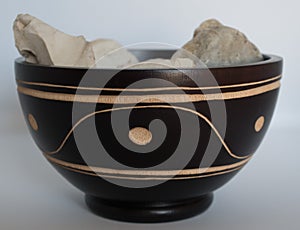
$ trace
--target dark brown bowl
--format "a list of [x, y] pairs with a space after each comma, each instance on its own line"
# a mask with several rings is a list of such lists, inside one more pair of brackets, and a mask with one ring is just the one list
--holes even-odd
[[[86, 194], [86, 202], [92, 211], [102, 216], [123, 221], [144, 222], [160, 222], [176, 220], [190, 217], [205, 211], [212, 202], [212, 192], [219, 188], [231, 179], [251, 158], [261, 142], [271, 121], [279, 90], [282, 71], [282, 58], [272, 55], [265, 55], [265, 60], [257, 63], [239, 66], [207, 69], [190, 69], [174, 70], [170, 69], [130, 70], [110, 70], [55, 67], [28, 64], [20, 58], [15, 61], [15, 71], [20, 101], [26, 122], [34, 140], [50, 163], [71, 183]], [[129, 110], [129, 129], [137, 131], [132, 139], [128, 137], [128, 132], [120, 132], [124, 143], [137, 151], [126, 148], [117, 140], [112, 128], [111, 115], [114, 113], [123, 118]], [[139, 153], [155, 142], [160, 133], [149, 132], [149, 124], [156, 119], [163, 121], [167, 130], [163, 141], [160, 146], [147, 153]], [[186, 147], [179, 150], [179, 158], [172, 161], [172, 154], [178, 150], [183, 128], [189, 130], [184, 139], [197, 139], [195, 150], [190, 156]], [[142, 59], [158, 57], [168, 58], [174, 51], [137, 50], [136, 54]], [[87, 144], [78, 144], [78, 136], [89, 124], [94, 126], [103, 148], [90, 144], [96, 133], [88, 129], [79, 141]], [[181, 117], [198, 122], [196, 126], [184, 127], [180, 125]], [[147, 85], [127, 90], [122, 89], [140, 80], [147, 80]], [[221, 108], [218, 120], [214, 121], [211, 108]], [[219, 150], [209, 152], [209, 144], [212, 139], [213, 147], [219, 146]], [[106, 160], [107, 154], [119, 164], [112, 164]], [[90, 153], [87, 157], [81, 148], [86, 148]], [[200, 134], [196, 137], [198, 124], [200, 128]], [[174, 83], [177, 87], [171, 87], [167, 82]], [[149, 95], [157, 99], [144, 99]], [[165, 165], [161, 163], [169, 160], [170, 164]], [[157, 84], [157, 79], [165, 80]], [[211, 157], [212, 162], [204, 161]], [[213, 74], [215, 81], [209, 79]], [[226, 127], [222, 136], [222, 127]]]

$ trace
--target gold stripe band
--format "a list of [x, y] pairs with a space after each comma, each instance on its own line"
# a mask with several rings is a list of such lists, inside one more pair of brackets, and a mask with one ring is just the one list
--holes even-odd
[[[45, 156], [49, 162], [53, 163], [68, 170], [83, 174], [94, 176], [99, 176], [107, 178], [119, 179], [136, 180], [170, 180], [168, 179], [176, 180], [191, 179], [195, 179], [220, 175], [232, 172], [241, 169], [250, 159], [250, 158], [240, 162], [228, 165], [221, 166], [217, 166], [206, 168], [189, 169], [177, 170], [122, 170], [112, 169], [97, 167], [90, 167], [85, 165], [75, 164], [57, 159], [45, 154]], [[145, 176], [143, 177], [133, 177], [135, 176]], [[181, 177], [172, 177], [174, 176], [183, 176]], [[164, 175], [166, 177], [160, 177]], [[110, 174], [112, 175], [105, 175]]]
[[250, 89], [232, 92], [219, 93], [205, 94], [169, 94], [147, 95], [128, 95], [124, 96], [102, 95], [92, 95], [70, 94], [63, 93], [47, 92], [18, 86], [18, 92], [26, 95], [42, 99], [46, 99], [50, 100], [72, 102], [94, 103], [113, 104], [127, 104], [148, 103], [177, 103], [196, 102], [214, 100], [226, 100], [242, 98], [253, 96], [265, 93], [276, 89], [280, 87], [280, 81], [276, 81], [267, 85], [265, 85]]
[[283, 76], [282, 75], [280, 75], [260, 81], [245, 83], [229, 85], [216, 86], [198, 87], [169, 87], [147, 88], [139, 89], [141, 88], [110, 88], [90, 87], [74, 86], [66, 85], [62, 85], [46, 83], [36, 82], [32, 82], [20, 80], [17, 80], [17, 83], [20, 84], [35, 86], [49, 87], [56, 88], [71, 89], [80, 90], [101, 91], [116, 91], [139, 92], [160, 91], [182, 90], [190, 91], [199, 90], [221, 89], [241, 87], [252, 86], [266, 83], [278, 80]]
[[59, 166], [66, 169], [70, 171], [76, 172], [81, 174], [106, 178], [111, 179], [120, 179], [142, 181], [157, 180], [161, 180], [165, 181], [170, 180], [183, 180], [194, 179], [198, 179], [215, 176], [227, 174], [241, 169], [243, 166], [229, 170], [210, 174], [193, 176], [177, 177], [168, 177], [164, 178], [160, 177], [148, 177], [144, 178], [138, 177], [125, 177], [109, 175], [99, 175], [98, 173], [94, 173], [82, 171], [66, 167], [62, 166]]
[[62, 166], [83, 171], [99, 173], [105, 174], [109, 174], [129, 176], [166, 176], [179, 175], [177, 176], [186, 175], [191, 175], [211, 173], [228, 170], [242, 166], [246, 164], [251, 158], [251, 157], [236, 163], [228, 165], [221, 166], [217, 166], [206, 168], [187, 169], [177, 170], [121, 170], [89, 166], [76, 164], [64, 161], [57, 159], [47, 154], [44, 154], [47, 159], [51, 162]]

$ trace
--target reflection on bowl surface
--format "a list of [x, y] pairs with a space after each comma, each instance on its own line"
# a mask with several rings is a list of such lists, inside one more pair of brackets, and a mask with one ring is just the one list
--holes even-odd
[[[206, 210], [212, 202], [212, 192], [228, 182], [252, 157], [262, 140], [269, 126], [277, 100], [282, 72], [282, 58], [272, 55], [265, 55], [265, 61], [239, 66], [208, 69], [194, 69], [112, 70], [51, 67], [29, 64], [20, 59], [15, 61], [15, 70], [20, 102], [30, 133], [47, 160], [71, 183], [86, 194], [86, 203], [92, 211], [104, 217], [125, 221], [142, 222], [160, 222], [184, 219], [198, 214]], [[141, 59], [167, 57], [175, 51], [151, 50], [135, 50]], [[219, 114], [224, 122], [215, 122], [212, 108], [224, 108]], [[181, 141], [184, 137], [188, 141], [197, 140], [193, 150], [193, 145], [181, 147]], [[126, 88], [140, 81], [146, 81], [147, 86]], [[102, 147], [94, 145], [92, 141], [96, 136]], [[213, 147], [219, 146], [219, 151], [210, 151], [211, 142]], [[212, 162], [206, 160], [215, 155]], [[115, 164], [105, 159], [114, 159]], [[190, 122], [182, 124], [182, 119]], [[82, 150], [87, 148], [88, 154]], [[94, 129], [86, 128], [92, 125]], [[88, 76], [88, 81], [83, 80]], [[226, 129], [222, 130], [224, 124]]]

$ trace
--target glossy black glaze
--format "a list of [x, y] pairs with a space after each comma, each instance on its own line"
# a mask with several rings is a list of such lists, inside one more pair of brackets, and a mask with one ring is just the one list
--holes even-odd
[[178, 202], [175, 201], [171, 202], [156, 202], [150, 203], [146, 202], [140, 203], [126, 202], [122, 202], [106, 200], [101, 199], [87, 195], [86, 196], [86, 202], [91, 211], [98, 215], [109, 218], [121, 221], [129, 221], [139, 223], [153, 223], [166, 222], [184, 219], [192, 217], [201, 213], [207, 210], [211, 204], [213, 200], [213, 195], [210, 193], [203, 196], [196, 198], [185, 200], [181, 200]]
[[[211, 202], [212, 198], [210, 194], [230, 180], [241, 169], [236, 166], [232, 172], [222, 173], [195, 179], [170, 180], [157, 186], [146, 188], [128, 188], [119, 186], [109, 182], [100, 177], [85, 173], [81, 170], [70, 170], [70, 167], [51, 162], [54, 166], [66, 179], [83, 192], [87, 194], [87, 203], [94, 212], [102, 216], [125, 221], [144, 222], [160, 222], [181, 219], [193, 216], [205, 210]], [[180, 135], [180, 128], [178, 116], [172, 108], [146, 108], [132, 110], [129, 121], [130, 128], [139, 127], [147, 127], [152, 120], [157, 119], [163, 120], [167, 127], [168, 133], [165, 140], [159, 148], [148, 154], [140, 154], [128, 150], [118, 143], [112, 132], [110, 122], [110, 112], [95, 116], [96, 125], [98, 134], [107, 152], [116, 160], [125, 165], [136, 168], [147, 168], [158, 164], [169, 158], [176, 148]], [[225, 100], [227, 116], [227, 128], [224, 140], [233, 152], [241, 156], [246, 156], [254, 153], [261, 142], [270, 123], [276, 103], [279, 87], [267, 92], [241, 98]], [[56, 149], [72, 128], [72, 102], [44, 99], [22, 93], [19, 88], [19, 97], [23, 112], [31, 134], [42, 152], [50, 152]], [[17, 59], [15, 63], [16, 80], [19, 86], [27, 89], [51, 93], [74, 94], [76, 89], [57, 86], [73, 86], [77, 87], [87, 70], [78, 68], [49, 67], [29, 64]], [[195, 87], [195, 83], [188, 78], [186, 74], [201, 77], [201, 87], [214, 86], [207, 80], [209, 76], [208, 71], [204, 69], [162, 70], [121, 70], [123, 71], [94, 69], [89, 71], [91, 81], [84, 87], [96, 87], [113, 73], [117, 74], [104, 86], [110, 88], [124, 88], [138, 80], [155, 78], [169, 81], [180, 87]], [[254, 86], [250, 83], [263, 81], [281, 75], [282, 69], [282, 59], [276, 56], [268, 55], [265, 61], [241, 66], [209, 69], [220, 86], [240, 84], [249, 84], [243, 86], [221, 89], [222, 93], [232, 92], [251, 89], [255, 87], [266, 86], [277, 81], [262, 82]], [[69, 163], [80, 165], [86, 165], [79, 152], [72, 133], [61, 149], [50, 157]], [[194, 169], [199, 167], [212, 131], [208, 124], [199, 118], [199, 123], [201, 130], [198, 147], [194, 155], [184, 169]], [[240, 162], [240, 159], [233, 158], [223, 146], [217, 158], [212, 166], [224, 166]], [[168, 57], [173, 51], [134, 51], [145, 58]], [[210, 120], [211, 116], [207, 101], [192, 102], [197, 111], [202, 114]], [[254, 129], [254, 124], [261, 115], [266, 119], [263, 128], [258, 133]], [[28, 119], [29, 114], [33, 115], [38, 125], [38, 131], [34, 130]], [[97, 103], [96, 111], [113, 108], [111, 104]], [[91, 166], [111, 168], [106, 162], [96, 161]], [[100, 95], [120, 95], [119, 91], [103, 91]], [[150, 92], [127, 92], [126, 95], [146, 95]], [[183, 111], [176, 112], [188, 118], [196, 115]], [[172, 94], [178, 91], [161, 91], [151, 94]], [[78, 93], [92, 95], [98, 92], [83, 90]], [[164, 216], [163, 208], [156, 203], [164, 203], [168, 214]], [[168, 85], [158, 85], [150, 82], [149, 88], [163, 87]], [[78, 120], [88, 113], [84, 110], [75, 118]], [[187, 90], [185, 94], [193, 94], [202, 93], [197, 90], [193, 91]], [[174, 164], [164, 170], [178, 169], [178, 165]], [[185, 103], [177, 103], [176, 106], [185, 108]], [[143, 103], [138, 106], [155, 105], [150, 103]], [[218, 105], [219, 101], [210, 101], [211, 104]], [[207, 90], [207, 93], [215, 93], [215, 90]], [[73, 102], [78, 103], [84, 108], [85, 104], [81, 102]], [[126, 177], [112, 180], [127, 180]], [[95, 148], [95, 154], [102, 155]], [[168, 105], [168, 103], [161, 103], [157, 105]], [[57, 85], [55, 87], [43, 84]], [[141, 211], [137, 213], [136, 206]], [[123, 107], [129, 105], [117, 105]], [[117, 111], [122, 115], [123, 111]], [[138, 184], [139, 180], [134, 181]]]

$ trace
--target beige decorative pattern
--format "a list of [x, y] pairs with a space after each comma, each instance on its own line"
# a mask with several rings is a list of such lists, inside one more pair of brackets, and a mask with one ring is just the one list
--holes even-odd
[[[171, 178], [172, 180], [196, 179], [226, 174], [239, 170], [251, 159], [252, 154], [240, 156], [232, 152], [212, 122], [204, 115], [196, 111], [183, 107], [167, 105], [145, 105], [143, 106], [131, 106], [108, 109], [93, 112], [81, 118], [69, 131], [58, 147], [53, 151], [44, 151], [44, 155], [50, 162], [63, 168], [74, 172], [92, 176], [100, 176], [104, 178], [135, 180], [167, 180]], [[240, 161], [232, 164], [202, 168], [175, 170], [123, 170], [106, 168], [76, 164], [57, 159], [50, 155], [59, 153], [76, 128], [85, 120], [95, 115], [109, 112], [133, 109], [148, 109], [146, 108], [169, 109], [176, 109], [194, 114], [205, 121], [216, 135], [221, 142], [224, 148], [231, 157]], [[44, 83], [33, 82], [29, 82], [18, 80], [18, 84], [69, 89], [116, 91], [145, 92], [157, 91], [186, 90], [201, 90], [220, 89], [252, 86], [256, 86], [249, 89], [221, 93], [191, 94], [165, 94], [143, 95], [123, 95], [119, 96], [111, 95], [89, 95], [60, 93], [37, 90], [18, 85], [18, 92], [30, 96], [42, 99], [69, 102], [99, 103], [108, 104], [135, 104], [140, 102], [153, 104], [165, 102], [168, 103], [175, 103], [196, 102], [214, 100], [231, 100], [259, 95], [279, 88], [281, 75], [261, 81], [241, 84], [206, 87], [168, 87], [156, 88], [134, 89], [110, 88], [99, 88], [85, 87], [67, 86]], [[135, 127], [129, 131], [128, 135], [130, 140], [137, 145], [145, 145], [151, 142], [152, 138], [152, 134], [148, 129], [141, 127]], [[265, 120], [264, 116], [261, 116], [255, 121], [254, 128], [256, 132], [260, 132], [264, 125]], [[28, 121], [33, 130], [38, 131], [38, 123], [32, 114], [28, 114]]]
[[76, 128], [85, 120], [89, 118], [98, 114], [106, 113], [108, 112], [125, 110], [132, 109], [141, 109], [150, 108], [169, 109], [177, 109], [183, 111], [189, 112], [196, 115], [205, 121], [211, 128], [215, 133], [230, 156], [236, 159], [245, 159], [251, 156], [253, 154], [249, 154], [245, 156], [239, 156], [233, 153], [229, 148], [218, 131], [208, 118], [202, 114], [196, 111], [184, 107], [165, 105], [147, 105], [143, 106], [135, 106], [107, 109], [93, 112], [83, 117], [73, 126], [57, 149], [53, 151], [43, 151], [47, 154], [55, 154], [59, 152], [63, 147], [66, 142]]
[[261, 116], [256, 120], [254, 128], [256, 132], [260, 132], [262, 129], [264, 125], [265, 120], [264, 116]]
[[241, 87], [253, 86], [261, 84], [268, 83], [273, 81], [278, 80], [283, 76], [281, 75], [277, 75], [279, 76], [272, 77], [265, 80], [253, 82], [237, 84], [227, 85], [217, 86], [195, 87], [168, 87], [146, 88], [141, 88], [143, 89], [137, 88], [107, 88], [89, 87], [75, 86], [65, 85], [61, 85], [46, 83], [36, 82], [32, 82], [20, 80], [17, 80], [17, 83], [20, 84], [36, 86], [49, 87], [53, 88], [74, 89], [79, 90], [100, 91], [114, 91], [135, 92], [139, 92], [160, 91], [182, 90], [190, 91], [201, 90], [222, 89]]
[[122, 170], [106, 168], [96, 167], [77, 164], [72, 163], [60, 160], [45, 154], [45, 156], [50, 162], [55, 164], [66, 169], [76, 172], [88, 175], [119, 179], [140, 180], [163, 180], [170, 179], [167, 177], [175, 175], [180, 177], [173, 177], [172, 180], [189, 179], [194, 179], [213, 176], [220, 175], [238, 170], [246, 164], [251, 158], [246, 159], [237, 163], [229, 164], [230, 165], [216, 166], [205, 168], [186, 169], [178, 170]]
[[34, 131], [38, 131], [38, 124], [36, 120], [32, 114], [28, 114], [28, 120], [30, 125]]
[[181, 180], [194, 179], [198, 179], [215, 176], [226, 174], [239, 170], [244, 166], [224, 171], [214, 173], [210, 174], [200, 175], [192, 176], [174, 177], [168, 178], [170, 177], [125, 177], [110, 175], [101, 175], [97, 173], [82, 171], [70, 168], [63, 166], [59, 166], [66, 169], [70, 171], [76, 172], [82, 174], [92, 176], [100, 176], [104, 178], [117, 179], [136, 180], [141, 180], [145, 181], [150, 180], [164, 180], [162, 181], [171, 180]]
[[70, 102], [95, 103], [112, 104], [136, 104], [141, 102], [146, 103], [160, 103], [164, 102], [169, 103], [178, 103], [195, 102], [215, 100], [227, 100], [243, 98], [257, 95], [265, 93], [276, 89], [280, 87], [280, 80], [272, 83], [254, 88], [238, 91], [221, 93], [199, 94], [168, 94], [146, 95], [127, 95], [123, 96], [105, 95], [92, 95], [72, 94], [49, 92], [43, 91], [22, 87], [24, 86], [18, 86], [18, 92], [26, 95], [42, 99]]
[[134, 143], [138, 145], [146, 145], [151, 142], [152, 138], [152, 134], [148, 129], [141, 127], [136, 127], [130, 130], [128, 135], [130, 140]]

